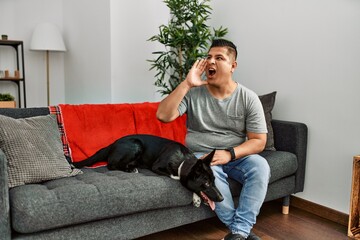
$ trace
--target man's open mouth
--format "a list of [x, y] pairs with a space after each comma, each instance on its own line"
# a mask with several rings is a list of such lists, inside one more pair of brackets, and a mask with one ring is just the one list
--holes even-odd
[[208, 71], [208, 75], [211, 76], [215, 75], [216, 71], [214, 68], [209, 68]]
[[214, 201], [210, 200], [207, 195], [203, 192], [201, 191], [200, 193], [201, 197], [204, 202], [204, 204], [209, 205], [209, 206], [214, 212], [215, 208], [215, 204]]

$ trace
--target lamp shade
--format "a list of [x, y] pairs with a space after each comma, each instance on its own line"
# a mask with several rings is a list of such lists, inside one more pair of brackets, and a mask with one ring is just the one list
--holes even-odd
[[34, 31], [32, 37], [30, 47], [31, 50], [36, 50], [43, 51], [47, 50], [52, 51], [66, 51], [66, 48], [61, 34], [59, 28], [55, 25], [51, 23], [42, 23], [37, 26]]

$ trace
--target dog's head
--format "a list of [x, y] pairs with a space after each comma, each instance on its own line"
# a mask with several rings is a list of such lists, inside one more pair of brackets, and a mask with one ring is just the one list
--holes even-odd
[[194, 192], [202, 198], [206, 202], [212, 201], [216, 202], [220, 202], [224, 199], [220, 192], [215, 185], [215, 178], [211, 169], [210, 164], [215, 152], [215, 149], [203, 159], [196, 160], [196, 162], [191, 168], [187, 175], [186, 179], [182, 182], [188, 189]]

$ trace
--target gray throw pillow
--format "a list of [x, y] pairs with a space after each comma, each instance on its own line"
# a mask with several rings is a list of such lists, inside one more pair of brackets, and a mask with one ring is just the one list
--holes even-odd
[[58, 178], [65, 177], [74, 176], [82, 172], [78, 169], [73, 169], [69, 164], [65, 158], [55, 116], [53, 115], [39, 116], [28, 118], [16, 119], [0, 115], [0, 147], [5, 154], [7, 159], [8, 169], [9, 187], [13, 187], [30, 183], [37, 183]]
[[267, 141], [266, 145], [265, 150], [275, 151], [276, 150], [274, 146], [274, 136], [273, 129], [271, 124], [272, 116], [272, 112], [275, 103], [276, 91], [273, 92], [268, 94], [267, 94], [259, 96], [261, 102], [263, 106], [268, 132], [267, 137]]

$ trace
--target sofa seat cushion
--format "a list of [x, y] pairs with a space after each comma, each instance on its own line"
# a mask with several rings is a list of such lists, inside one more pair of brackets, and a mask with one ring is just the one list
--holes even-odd
[[16, 187], [10, 190], [10, 199], [13, 229], [18, 232], [24, 233], [28, 233], [70, 225], [135, 213], [149, 210], [167, 208], [190, 205], [192, 201], [192, 193], [186, 189], [177, 181], [165, 176], [159, 176], [148, 170], [141, 169], [139, 173], [127, 173], [120, 171], [110, 171], [104, 167], [93, 169], [83, 169], [84, 174], [78, 175], [74, 177], [58, 179], [46, 182], [42, 184], [32, 184]]
[[[274, 151], [268, 150], [270, 151], [263, 151], [260, 155], [264, 157], [268, 162], [271, 172], [271, 176], [269, 182], [269, 184], [273, 183], [281, 179], [287, 178], [295, 173], [298, 167], [297, 158], [295, 154], [289, 152], [279, 151]], [[231, 179], [229, 181], [232, 194], [235, 196], [239, 196], [241, 188], [241, 184]]]

